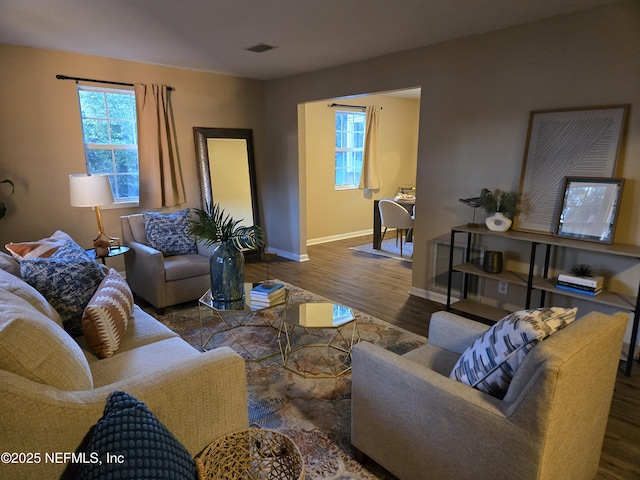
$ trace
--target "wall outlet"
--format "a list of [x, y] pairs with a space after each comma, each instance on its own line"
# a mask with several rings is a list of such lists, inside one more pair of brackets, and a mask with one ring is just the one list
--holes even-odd
[[504, 280], [500, 280], [498, 284], [498, 293], [503, 294], [507, 294], [508, 292], [508, 282]]

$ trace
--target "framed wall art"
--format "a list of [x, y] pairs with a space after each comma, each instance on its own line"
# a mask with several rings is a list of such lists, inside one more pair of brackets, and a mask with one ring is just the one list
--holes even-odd
[[563, 187], [565, 177], [606, 177], [610, 178], [614, 176], [627, 116], [628, 105], [617, 106], [538, 111], [531, 112], [521, 174], [520, 191], [522, 197], [521, 212], [514, 223], [514, 230], [548, 234], [553, 234], [558, 216], [558, 210], [564, 192]]
[[564, 181], [563, 195], [554, 233], [556, 236], [609, 244], [613, 243], [613, 236], [624, 180], [617, 178], [576, 177], [566, 177]]

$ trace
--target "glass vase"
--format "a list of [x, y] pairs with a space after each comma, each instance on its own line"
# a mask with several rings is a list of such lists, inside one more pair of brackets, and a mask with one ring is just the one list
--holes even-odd
[[220, 243], [214, 250], [210, 258], [210, 273], [211, 295], [213, 301], [220, 302], [235, 302], [244, 299], [244, 264], [245, 262], [243, 253], [237, 249], [232, 241], [226, 241]]

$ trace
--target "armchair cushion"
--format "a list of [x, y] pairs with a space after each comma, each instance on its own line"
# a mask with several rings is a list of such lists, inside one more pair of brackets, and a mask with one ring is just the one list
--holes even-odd
[[455, 365], [449, 377], [501, 399], [504, 397], [515, 372], [527, 354], [537, 343], [575, 320], [577, 308], [569, 309], [553, 307], [531, 310], [523, 310], [507, 315], [477, 339], [462, 355]]
[[134, 302], [133, 295], [125, 279], [115, 270], [111, 269], [108, 275], [104, 278], [84, 311], [82, 319], [82, 329], [88, 346], [101, 358], [111, 357], [118, 349], [126, 331], [129, 318], [133, 312]]
[[196, 243], [194, 238], [189, 234], [190, 216], [190, 210], [189, 208], [166, 214], [155, 212], [143, 212], [143, 216], [148, 244], [151, 247], [162, 252], [164, 256], [181, 255], [193, 253], [197, 253]]
[[[195, 464], [190, 453], [158, 419], [143, 402], [124, 392], [116, 390], [108, 398], [104, 414], [91, 433], [84, 451], [90, 456], [97, 454], [100, 461], [83, 463], [77, 473], [76, 480], [91, 480], [101, 478], [134, 478], [138, 480], [153, 480], [161, 478], [197, 479]], [[122, 455], [123, 462], [106, 462], [106, 454], [115, 454]]]
[[48, 258], [35, 258], [23, 259], [20, 264], [22, 277], [42, 294], [59, 313], [65, 328], [71, 335], [76, 336], [82, 335], [81, 323], [83, 311], [104, 277], [104, 273], [99, 264], [92, 259], [82, 248], [73, 242], [66, 242]]

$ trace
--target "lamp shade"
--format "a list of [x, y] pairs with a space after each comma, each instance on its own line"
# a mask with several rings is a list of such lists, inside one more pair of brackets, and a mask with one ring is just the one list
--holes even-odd
[[70, 190], [70, 202], [72, 206], [79, 207], [91, 207], [112, 204], [114, 199], [108, 175], [103, 175], [69, 174]]

